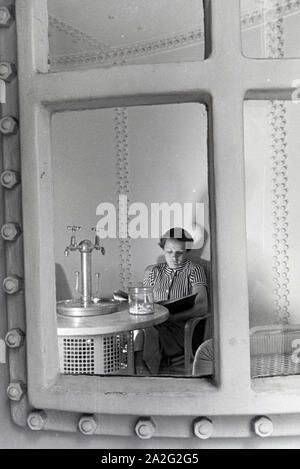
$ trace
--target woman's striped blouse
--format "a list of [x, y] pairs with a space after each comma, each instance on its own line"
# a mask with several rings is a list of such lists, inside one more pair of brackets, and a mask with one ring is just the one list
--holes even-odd
[[181, 266], [175, 269], [170, 268], [167, 263], [161, 263], [147, 268], [143, 284], [145, 286], [152, 286], [154, 294], [154, 301], [161, 301], [171, 299], [175, 299], [192, 294], [192, 288], [195, 286], [207, 286], [207, 279], [203, 267], [187, 259]]

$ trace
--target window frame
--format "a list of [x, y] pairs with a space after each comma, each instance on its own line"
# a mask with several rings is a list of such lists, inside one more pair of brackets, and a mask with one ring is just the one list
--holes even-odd
[[[269, 378], [250, 381], [250, 350], [245, 197], [243, 104], [245, 99], [290, 99], [294, 79], [300, 71], [300, 59], [256, 59], [243, 56], [240, 23], [240, 0], [229, 0], [225, 10], [222, 0], [205, 1], [206, 25], [210, 24], [211, 42], [207, 39], [206, 50], [211, 52], [205, 61], [128, 66], [48, 73], [48, 47], [47, 0], [16, 0], [19, 84], [25, 267], [25, 284], [27, 339], [28, 396], [31, 407], [67, 412], [130, 416], [144, 416], [146, 402], [147, 415], [162, 417], [188, 417], [205, 415], [222, 417], [285, 413], [290, 414], [300, 413], [300, 377]], [[210, 214], [212, 238], [212, 308], [214, 328], [215, 370], [214, 380], [189, 378], [93, 377], [66, 376], [59, 374], [56, 321], [54, 257], [51, 163], [51, 116], [53, 112], [104, 107], [175, 103], [180, 102], [200, 102], [207, 105], [209, 120], [208, 153]], [[127, 429], [124, 434], [131, 434], [133, 429]]]

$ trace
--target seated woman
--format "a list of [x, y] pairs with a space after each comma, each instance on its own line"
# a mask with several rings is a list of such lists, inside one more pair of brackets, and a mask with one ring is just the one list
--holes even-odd
[[173, 228], [162, 236], [159, 245], [163, 250], [166, 262], [150, 266], [145, 270], [144, 286], [152, 286], [154, 294], [154, 301], [159, 302], [176, 299], [196, 293], [194, 306], [187, 310], [170, 315], [168, 321], [153, 328], [148, 328], [138, 333], [135, 342], [135, 360], [137, 373], [158, 373], [162, 360], [184, 354], [184, 328], [187, 320], [203, 315], [207, 312], [207, 281], [203, 267], [187, 259], [187, 254], [193, 242], [193, 238], [183, 228]]

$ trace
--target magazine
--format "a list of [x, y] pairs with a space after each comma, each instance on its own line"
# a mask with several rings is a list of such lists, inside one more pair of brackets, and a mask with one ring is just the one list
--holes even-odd
[[157, 304], [164, 306], [168, 309], [171, 314], [175, 314], [189, 309], [193, 307], [195, 303], [195, 299], [197, 295], [197, 293], [171, 300], [165, 300], [157, 302]]

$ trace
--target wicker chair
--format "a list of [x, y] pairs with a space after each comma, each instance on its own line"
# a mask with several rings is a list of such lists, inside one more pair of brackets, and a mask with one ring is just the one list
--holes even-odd
[[[300, 358], [298, 357], [297, 350], [300, 346], [300, 325], [290, 326], [273, 325], [275, 326], [264, 326], [252, 328], [250, 332], [251, 378], [271, 377], [278, 376], [284, 376], [300, 374]], [[209, 376], [213, 375], [214, 362], [213, 343], [212, 338], [200, 345], [195, 355], [192, 372], [193, 376]]]
[[193, 318], [187, 321], [185, 325], [184, 336], [184, 355], [183, 355], [170, 359], [169, 366], [175, 370], [184, 368], [184, 375], [191, 375], [194, 357], [195, 350], [194, 346], [196, 332], [196, 327], [203, 321], [203, 325], [201, 337], [199, 337], [200, 342], [201, 341], [205, 340], [207, 336], [209, 328], [208, 323], [210, 319], [210, 314], [207, 314], [200, 317]]
[[[192, 374], [193, 363], [194, 359], [195, 353], [200, 344], [207, 340], [211, 335], [211, 314], [207, 313], [206, 315], [199, 317], [193, 318], [187, 321], [185, 326], [184, 337], [184, 355], [179, 357], [172, 358], [170, 365], [175, 368], [178, 367], [184, 368], [184, 372], [187, 376]], [[210, 262], [202, 259], [200, 262], [197, 256], [194, 261], [200, 264], [204, 269], [208, 284], [210, 286]], [[201, 337], [197, 337], [196, 332], [200, 322], [203, 322], [202, 331]], [[210, 307], [208, 304], [208, 311], [210, 311]], [[208, 296], [208, 302], [209, 300], [209, 294]]]

